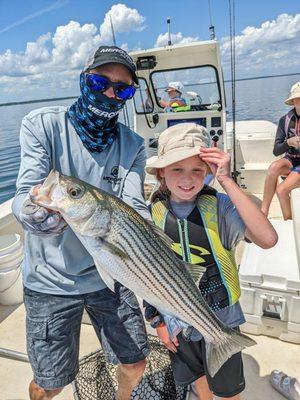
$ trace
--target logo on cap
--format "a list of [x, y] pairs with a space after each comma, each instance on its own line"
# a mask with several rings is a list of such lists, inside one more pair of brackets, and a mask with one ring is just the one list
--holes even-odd
[[100, 50], [99, 53], [117, 53], [123, 58], [130, 64], [131, 64], [132, 68], [135, 69], [135, 66], [131, 58], [124, 50], [115, 48], [104, 48]]

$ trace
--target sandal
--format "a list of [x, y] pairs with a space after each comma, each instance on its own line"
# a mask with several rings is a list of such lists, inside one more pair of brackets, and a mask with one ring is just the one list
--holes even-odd
[[299, 383], [296, 378], [292, 378], [287, 375], [281, 371], [275, 370], [271, 372], [270, 379], [270, 383], [275, 390], [276, 390], [286, 398], [286, 399], [291, 400], [300, 400], [300, 387]]

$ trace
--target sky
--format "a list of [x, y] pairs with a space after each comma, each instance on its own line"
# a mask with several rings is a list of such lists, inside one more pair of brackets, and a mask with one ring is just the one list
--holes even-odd
[[[78, 83], [79, 74], [90, 53], [101, 44], [112, 44], [110, 16], [113, 22], [117, 45], [129, 51], [140, 49], [164, 46], [167, 41], [167, 17], [171, 19], [172, 43], [187, 43], [199, 40], [209, 40], [209, 27], [211, 23], [215, 26], [216, 36], [220, 44], [225, 79], [230, 77], [230, 49], [229, 0], [134, 0], [119, 2], [104, 0], [90, 0], [86, 2], [79, 0], [0, 0], [0, 103], [54, 97], [75, 95], [79, 94]], [[239, 78], [300, 72], [300, 0], [235, 0], [236, 66], [236, 77]]]

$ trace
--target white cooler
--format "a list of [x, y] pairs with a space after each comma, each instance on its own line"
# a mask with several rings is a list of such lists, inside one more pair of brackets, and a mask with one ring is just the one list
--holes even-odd
[[241, 299], [241, 305], [245, 315], [246, 323], [240, 327], [242, 331], [252, 334], [261, 334], [276, 337], [282, 340], [294, 343], [300, 343], [300, 279], [299, 264], [297, 255], [293, 221], [271, 220], [279, 236], [279, 240], [276, 246], [272, 249], [264, 250], [253, 244], [246, 244], [239, 271], [242, 292]]

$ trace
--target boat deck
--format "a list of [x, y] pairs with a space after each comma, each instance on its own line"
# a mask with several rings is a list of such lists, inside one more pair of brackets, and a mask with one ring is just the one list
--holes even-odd
[[[257, 341], [257, 345], [244, 351], [244, 359], [245, 373], [247, 385], [242, 397], [243, 400], [257, 400], [262, 398], [265, 400], [281, 400], [284, 398], [272, 388], [269, 383], [269, 375], [273, 369], [280, 369], [294, 376], [299, 376], [300, 366], [300, 346], [264, 336], [251, 336]], [[0, 400], [28, 400], [27, 388], [32, 376], [30, 365], [27, 363], [0, 357]], [[25, 335], [25, 316], [24, 305], [16, 307], [8, 307], [0, 306], [0, 347], [21, 352], [26, 352]], [[95, 351], [100, 347], [92, 326], [87, 324], [82, 324], [80, 347], [80, 358]], [[70, 384], [60, 395], [54, 398], [61, 400], [73, 400], [73, 391]], [[188, 400], [196, 400], [192, 393]]]

